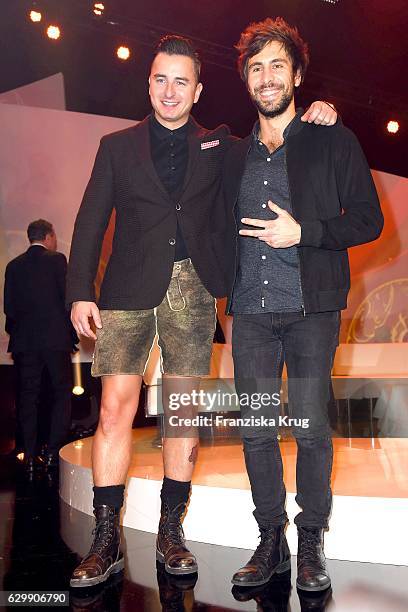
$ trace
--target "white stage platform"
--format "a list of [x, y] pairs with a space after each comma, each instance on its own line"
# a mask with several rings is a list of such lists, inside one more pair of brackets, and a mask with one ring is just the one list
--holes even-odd
[[[374, 345], [340, 345], [333, 370], [335, 376], [334, 385], [341, 397], [379, 397], [374, 412], [383, 435], [392, 432], [393, 438], [334, 439], [335, 452], [332, 485], [334, 495], [330, 529], [325, 538], [327, 558], [333, 559], [408, 566], [408, 550], [406, 538], [406, 521], [408, 514], [408, 391], [407, 377], [408, 344], [380, 344]], [[184, 525], [187, 539], [194, 541], [253, 550], [258, 540], [257, 525], [252, 515], [253, 505], [243, 459], [241, 444], [217, 441], [214, 445], [201, 448], [194, 475], [192, 496]], [[157, 430], [146, 428], [133, 432], [134, 448], [132, 465], [129, 474], [125, 507], [121, 521], [127, 527], [155, 533], [159, 520], [162, 473], [161, 450], [152, 448], [151, 441]], [[60, 453], [61, 498], [70, 506], [92, 515], [91, 438], [65, 446]], [[285, 440], [281, 445], [287, 491], [287, 511], [292, 522], [288, 530], [288, 539], [292, 554], [296, 554], [297, 538], [293, 518], [299, 510], [295, 501], [295, 474], [296, 446], [293, 440]], [[231, 347], [227, 345], [214, 345], [210, 379], [233, 379]], [[147, 401], [149, 414], [157, 414], [155, 386], [160, 378], [159, 352], [156, 344], [152, 349], [144, 379], [151, 388]]]
[[[374, 447], [371, 440], [353, 439], [334, 439], [335, 457], [333, 476], [333, 507], [330, 529], [325, 538], [327, 558], [333, 559], [408, 566], [408, 557], [406, 537], [406, 519], [408, 515], [408, 439], [376, 439]], [[219, 444], [202, 447], [196, 468], [191, 499], [184, 525], [186, 536], [189, 540], [253, 550], [257, 543], [257, 526], [252, 515], [253, 507], [240, 444]], [[150, 447], [155, 432], [153, 428], [134, 430], [134, 458], [129, 474], [125, 508], [122, 519], [123, 525], [155, 534], [159, 518], [162, 471], [160, 450]], [[87, 514], [92, 514], [92, 482], [90, 458], [91, 442], [89, 438], [66, 446], [60, 452], [60, 495], [66, 503]], [[295, 443], [288, 440], [281, 443], [288, 494], [287, 509], [291, 521], [298, 510], [295, 500]], [[296, 531], [292, 521], [288, 531], [288, 539], [292, 554], [296, 554]]]

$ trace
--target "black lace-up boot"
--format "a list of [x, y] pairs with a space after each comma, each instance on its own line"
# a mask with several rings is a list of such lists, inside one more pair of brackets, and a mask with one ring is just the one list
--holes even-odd
[[162, 502], [161, 514], [156, 545], [156, 557], [158, 561], [165, 564], [166, 571], [175, 575], [188, 574], [197, 572], [198, 568], [196, 559], [192, 553], [186, 548], [183, 529], [181, 523], [186, 507], [186, 503], [181, 503], [171, 510], [166, 502]]
[[124, 561], [123, 556], [120, 550], [120, 531], [119, 520], [120, 510], [106, 505], [96, 506], [94, 510], [96, 521], [96, 526], [93, 532], [94, 538], [92, 545], [89, 552], [84, 558], [80, 564], [74, 571], [70, 583], [70, 587], [89, 587], [106, 581], [112, 573], [116, 573], [122, 570], [124, 566]]
[[323, 550], [323, 529], [318, 528], [298, 527], [298, 548], [297, 565], [298, 569], [297, 584], [298, 588], [305, 591], [321, 591], [327, 589], [331, 586], [330, 578], [326, 566], [326, 561]]
[[290, 553], [285, 534], [285, 525], [280, 526], [260, 527], [260, 536], [261, 540], [257, 548], [248, 563], [234, 574], [232, 581], [234, 585], [251, 587], [265, 584], [269, 581], [273, 574], [280, 574], [289, 570], [291, 563]]

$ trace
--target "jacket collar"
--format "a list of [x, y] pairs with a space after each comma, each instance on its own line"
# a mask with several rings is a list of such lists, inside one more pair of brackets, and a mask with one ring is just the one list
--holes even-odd
[[37, 242], [35, 242], [30, 244], [29, 248], [36, 247], [37, 247], [37, 246], [47, 250], [47, 248], [44, 244]]
[[[288, 125], [285, 128], [283, 133], [284, 141], [286, 141], [288, 137], [292, 137], [301, 131], [304, 126], [304, 124], [300, 119], [304, 112], [303, 108], [299, 107], [296, 111], [295, 115]], [[259, 133], [259, 120], [257, 120], [254, 125], [252, 131], [252, 139], [257, 141]]]
[[44, 245], [40, 244], [36, 243], [38, 244], [30, 244], [26, 252], [32, 254], [36, 253], [40, 253], [44, 251], [48, 251], [48, 250]]
[[193, 176], [197, 166], [199, 159], [201, 148], [201, 143], [206, 134], [206, 132], [195, 120], [191, 115], [189, 121], [188, 135], [187, 136], [189, 153], [188, 154], [188, 161], [182, 189], [182, 194], [185, 191]]
[[163, 195], [167, 197], [167, 194], [158, 176], [151, 158], [150, 135], [149, 129], [150, 115], [149, 115], [136, 125], [133, 131], [131, 140], [135, 154], [138, 157], [142, 164], [146, 173], [152, 181], [159, 189]]
[[[163, 186], [154, 166], [151, 155], [150, 133], [149, 126], [151, 114], [149, 115], [133, 128], [132, 141], [134, 151], [142, 163], [147, 174], [164, 196], [168, 199], [168, 194]], [[182, 193], [185, 191], [195, 171], [199, 157], [201, 141], [206, 136], [206, 130], [199, 125], [191, 115], [188, 122], [187, 139], [189, 149], [188, 162], [184, 181], [182, 189]]]
[[[259, 121], [256, 121], [250, 134], [246, 137], [236, 143], [232, 149], [232, 155], [234, 155], [240, 168], [240, 173], [236, 173], [240, 177], [243, 173], [247, 154], [254, 140], [257, 136], [259, 131]], [[294, 136], [302, 130], [305, 124], [299, 119], [304, 113], [303, 108], [298, 108], [295, 116], [285, 129], [284, 134], [285, 140], [290, 137]]]

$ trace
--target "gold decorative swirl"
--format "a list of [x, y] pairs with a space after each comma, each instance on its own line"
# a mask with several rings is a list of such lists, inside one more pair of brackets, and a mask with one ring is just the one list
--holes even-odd
[[347, 336], [346, 343], [393, 342], [408, 342], [408, 278], [401, 278], [388, 281], [370, 292], [357, 309], [350, 324]]

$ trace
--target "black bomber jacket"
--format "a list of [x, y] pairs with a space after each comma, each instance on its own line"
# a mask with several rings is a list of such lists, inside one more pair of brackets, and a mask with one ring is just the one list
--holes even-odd
[[[375, 240], [382, 232], [383, 218], [379, 201], [370, 170], [363, 152], [354, 134], [340, 122], [330, 128], [301, 122], [297, 115], [286, 141], [287, 151], [286, 158], [292, 213], [301, 226], [301, 238], [298, 249], [304, 313], [311, 313], [346, 309], [348, 292], [350, 287], [350, 275], [347, 248]], [[228, 293], [227, 313], [229, 312], [239, 256], [235, 212], [241, 181], [252, 135], [242, 140], [235, 141], [226, 154], [223, 172], [223, 188], [225, 212], [225, 237], [223, 255]]]

